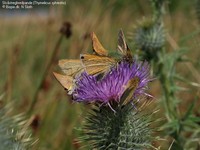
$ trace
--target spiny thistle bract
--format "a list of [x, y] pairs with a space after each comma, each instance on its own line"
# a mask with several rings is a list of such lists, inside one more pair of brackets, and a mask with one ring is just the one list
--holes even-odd
[[153, 141], [152, 130], [150, 126], [151, 118], [151, 114], [145, 114], [137, 110], [133, 110], [133, 106], [129, 103], [130, 104], [123, 106], [119, 106], [116, 102], [115, 105], [112, 105], [116, 112], [115, 114], [109, 107], [104, 106], [96, 105], [89, 114], [86, 119], [85, 125], [83, 129], [85, 134], [82, 139], [90, 143], [92, 149], [96, 149], [103, 150], [107, 149], [116, 150], [128, 150], [126, 149], [135, 150], [139, 150], [150, 149], [153, 147], [151, 142]]
[[150, 58], [146, 58], [149, 59], [152, 57], [156, 57], [154, 56], [156, 52], [156, 51], [160, 49], [164, 46], [165, 42], [165, 32], [163, 27], [162, 24], [158, 23], [156, 23], [152, 20], [149, 20], [143, 19], [138, 25], [135, 29], [135, 31], [133, 37], [130, 38], [135, 40], [132, 41], [134, 41], [136, 48], [144, 52]]
[[13, 116], [11, 117], [9, 114], [12, 108], [11, 109], [12, 105], [10, 104], [5, 105], [7, 106], [0, 106], [0, 150], [26, 150], [31, 148], [33, 143], [30, 132], [27, 128], [27, 125], [23, 115], [22, 114]]
[[[151, 135], [152, 129], [149, 127], [150, 123], [150, 115], [142, 115], [138, 109], [137, 104], [139, 104], [141, 99], [150, 96], [146, 91], [148, 88], [148, 83], [153, 80], [150, 77], [150, 68], [148, 63], [136, 61], [132, 56], [130, 50], [127, 46], [123, 32], [120, 30], [118, 37], [118, 51], [122, 56], [120, 60], [116, 60], [115, 58], [111, 58], [108, 53], [99, 42], [96, 36], [92, 33], [92, 37], [94, 54], [89, 54], [81, 55], [80, 60], [65, 60], [60, 61], [59, 65], [65, 74], [65, 75], [54, 73], [56, 79], [60, 82], [62, 86], [69, 90], [68, 94], [72, 95], [74, 101], [87, 103], [96, 105], [91, 111], [91, 114], [87, 117], [85, 126], [84, 127], [85, 136], [83, 136], [83, 139], [90, 143], [92, 149], [98, 149], [100, 150], [109, 149], [113, 150], [120, 149], [124, 150], [129, 149], [141, 150], [148, 149], [154, 146], [151, 146], [152, 139]], [[68, 66], [75, 66], [73, 68]]]

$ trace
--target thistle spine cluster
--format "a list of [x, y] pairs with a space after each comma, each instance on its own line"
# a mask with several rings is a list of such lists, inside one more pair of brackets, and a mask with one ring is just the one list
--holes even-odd
[[121, 150], [130, 149], [134, 149], [138, 150], [149, 149], [153, 148], [152, 143], [150, 143], [154, 140], [152, 134], [153, 130], [150, 126], [152, 122], [152, 114], [146, 114], [142, 111], [133, 110], [133, 105], [129, 104], [122, 107], [117, 105], [112, 107], [116, 110], [116, 114], [108, 107], [103, 107], [96, 105], [90, 112], [86, 119], [86, 122], [84, 126], [84, 134], [83, 139], [91, 144], [92, 148], [101, 150], [108, 149], [123, 149]]
[[34, 142], [32, 138], [31, 137], [31, 133], [29, 129], [28, 128], [26, 119], [25, 121], [25, 116], [22, 114], [11, 116], [8, 114], [11, 112], [12, 108], [12, 104], [11, 103], [0, 107], [0, 150], [26, 150], [31, 148]]

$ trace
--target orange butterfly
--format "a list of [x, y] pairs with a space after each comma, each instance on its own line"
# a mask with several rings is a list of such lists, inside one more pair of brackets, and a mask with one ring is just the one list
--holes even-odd
[[[97, 75], [101, 74], [103, 75], [110, 71], [111, 68], [117, 64], [118, 60], [108, 56], [108, 51], [102, 46], [94, 32], [91, 35], [92, 43], [94, 54], [82, 54], [80, 55], [80, 59], [66, 59], [60, 60], [58, 64], [61, 69], [65, 75], [62, 75], [57, 73], [53, 73], [55, 77], [63, 87], [69, 91], [71, 91], [72, 90], [74, 86], [74, 82], [73, 81], [75, 77], [79, 75], [84, 71], [85, 71], [90, 75]], [[117, 49], [120, 54], [122, 55], [122, 59], [128, 60], [132, 60], [132, 56], [130, 51], [125, 41], [125, 38], [122, 30], [120, 30], [118, 36], [118, 45]]]

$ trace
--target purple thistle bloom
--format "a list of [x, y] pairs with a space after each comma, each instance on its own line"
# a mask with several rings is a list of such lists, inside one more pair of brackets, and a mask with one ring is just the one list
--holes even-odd
[[147, 62], [139, 62], [135, 61], [131, 63], [124, 61], [122, 61], [112, 68], [109, 73], [108, 73], [100, 80], [98, 80], [96, 76], [89, 75], [85, 72], [83, 72], [80, 76], [76, 78], [76, 86], [73, 92], [72, 91], [73, 98], [75, 101], [82, 102], [94, 102], [94, 101], [103, 103], [104, 104], [109, 104], [109, 102], [114, 101], [119, 102], [121, 97], [125, 90], [125, 87], [130, 80], [135, 77], [136, 77], [140, 78], [139, 83], [132, 97], [136, 97], [140, 95], [146, 94], [148, 93], [145, 93], [147, 86], [148, 82], [151, 81], [150, 76], [149, 70], [149, 66]]

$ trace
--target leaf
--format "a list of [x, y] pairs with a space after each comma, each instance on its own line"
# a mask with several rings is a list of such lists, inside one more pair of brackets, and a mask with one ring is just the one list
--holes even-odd
[[190, 115], [192, 115], [192, 112], [194, 108], [194, 106], [197, 100], [197, 96], [192, 102], [189, 107], [187, 111], [182, 119], [183, 120], [187, 120]]

